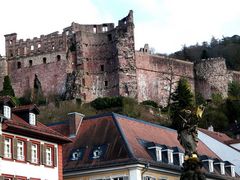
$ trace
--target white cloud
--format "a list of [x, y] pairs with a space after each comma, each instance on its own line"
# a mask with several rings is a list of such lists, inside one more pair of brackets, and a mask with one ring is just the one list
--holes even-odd
[[144, 45], [144, 43], [149, 43], [150, 47], [154, 47], [157, 52], [168, 53], [179, 50], [184, 44], [189, 45], [208, 40], [213, 36], [220, 38], [223, 36], [231, 36], [240, 32], [240, 13], [239, 9], [240, 5], [240, 0], [181, 0], [129, 0], [114, 1], [110, 0], [72, 0], [68, 1], [62, 0], [43, 0], [39, 1], [25, 0], [10, 0], [1, 2], [0, 21], [1, 25], [0, 32], [0, 54], [3, 54], [4, 44], [4, 39], [3, 35], [14, 32], [18, 33], [18, 38], [31, 38], [56, 31], [60, 31], [65, 27], [69, 26], [72, 21], [84, 24], [111, 22], [116, 22], [126, 15], [127, 10], [133, 9], [135, 22], [135, 32], [136, 50]]

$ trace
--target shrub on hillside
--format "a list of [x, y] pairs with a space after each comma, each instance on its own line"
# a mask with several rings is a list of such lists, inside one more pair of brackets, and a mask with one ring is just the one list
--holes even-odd
[[122, 106], [123, 102], [123, 97], [100, 97], [98, 98], [97, 98], [90, 103], [92, 107], [93, 107], [98, 110], [106, 109], [109, 108], [114, 107], [118, 107]]
[[158, 108], [158, 104], [155, 102], [151, 100], [147, 100], [140, 103], [143, 105], [147, 105], [151, 106], [155, 108]]

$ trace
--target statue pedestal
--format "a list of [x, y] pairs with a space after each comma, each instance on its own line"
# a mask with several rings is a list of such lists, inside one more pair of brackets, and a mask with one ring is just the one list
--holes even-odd
[[206, 180], [205, 176], [201, 169], [202, 169], [202, 164], [199, 160], [198, 158], [189, 158], [189, 159], [184, 161], [183, 166], [183, 173], [182, 171], [180, 180]]

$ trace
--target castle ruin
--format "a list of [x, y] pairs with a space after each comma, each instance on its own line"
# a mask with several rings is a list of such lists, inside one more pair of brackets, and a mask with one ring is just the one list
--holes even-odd
[[61, 95], [68, 99], [78, 98], [86, 102], [91, 101], [98, 97], [111, 96], [126, 96], [135, 98], [140, 102], [146, 100], [153, 100], [162, 105], [166, 105], [170, 92], [174, 91], [177, 81], [182, 77], [187, 78], [191, 85], [193, 90], [201, 93], [205, 98], [209, 98], [213, 92], [219, 92], [226, 96], [229, 81], [240, 79], [240, 73], [227, 70], [225, 60], [221, 58], [203, 60], [196, 64], [176, 59], [151, 54], [147, 45], [138, 51], [135, 51], [134, 36], [134, 28], [133, 13], [131, 10], [128, 15], [119, 21], [116, 27], [111, 23], [84, 25], [78, 24], [73, 22], [69, 27], [64, 28], [62, 33], [54, 32], [50, 34], [25, 40], [21, 39], [17, 39], [17, 34], [15, 33], [5, 35], [6, 58], [0, 58], [0, 91], [2, 88], [3, 77], [8, 74], [11, 79], [16, 96], [24, 96], [27, 92], [32, 91], [35, 74], [41, 83], [43, 93], [46, 96], [54, 94]]

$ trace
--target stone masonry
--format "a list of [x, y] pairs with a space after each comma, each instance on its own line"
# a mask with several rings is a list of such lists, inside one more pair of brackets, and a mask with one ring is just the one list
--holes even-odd
[[25, 40], [17, 39], [17, 34], [15, 33], [5, 35], [6, 58], [0, 58], [0, 91], [2, 88], [2, 83], [5, 75], [9, 75], [16, 95], [20, 97], [33, 90], [34, 77], [37, 76], [42, 86], [42, 90], [45, 96], [52, 95], [61, 95], [68, 99], [78, 98], [86, 102], [91, 101], [98, 97], [111, 96], [126, 96], [135, 98], [140, 102], [146, 100], [153, 100], [162, 105], [167, 105], [169, 94], [175, 90], [178, 80], [182, 77], [187, 78], [191, 85], [193, 90], [201, 93], [205, 98], [209, 98], [212, 93], [220, 92], [226, 97], [228, 84], [232, 80], [240, 80], [240, 73], [235, 71], [229, 71], [226, 67], [225, 60], [220, 58], [204, 60], [196, 64], [189, 62], [179, 60], [150, 54], [147, 44], [139, 51], [135, 51], [134, 36], [134, 26], [133, 13], [131, 10], [128, 15], [119, 21], [116, 27], [111, 23], [84, 25], [73, 22], [69, 27], [64, 28], [62, 33], [55, 32], [50, 34]]

